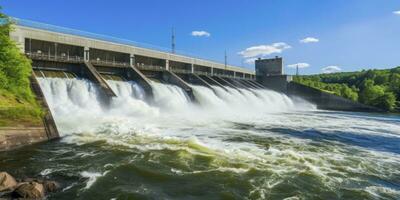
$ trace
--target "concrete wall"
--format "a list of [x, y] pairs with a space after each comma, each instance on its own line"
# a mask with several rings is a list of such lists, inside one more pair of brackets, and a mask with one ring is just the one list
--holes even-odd
[[287, 85], [287, 94], [291, 96], [297, 96], [302, 98], [317, 105], [318, 110], [319, 109], [331, 110], [350, 111], [374, 112], [383, 112], [380, 109], [362, 104], [336, 95], [327, 93], [311, 87], [294, 82], [289, 82]]
[[288, 84], [292, 79], [293, 78], [289, 75], [285, 75], [267, 76], [258, 76], [257, 74], [257, 82], [264, 86], [268, 88], [276, 91], [285, 93], [287, 90]]
[[26, 39], [30, 39], [41, 40], [50, 42], [89, 48], [106, 50], [110, 51], [143, 56], [161, 59], [165, 60], [169, 60], [196, 65], [205, 66], [218, 69], [224, 69], [232, 71], [244, 73], [250, 76], [254, 75], [254, 71], [243, 68], [230, 65], [226, 66], [222, 63], [219, 63], [207, 60], [201, 59], [170, 53], [124, 44], [96, 39], [69, 34], [62, 33], [35, 28], [24, 26], [19, 25], [15, 25], [13, 30], [10, 34], [11, 38], [17, 42], [20, 46], [22, 51], [25, 51], [26, 44], [25, 46]]
[[255, 60], [255, 67], [257, 76], [261, 77], [278, 75], [282, 75], [284, 74], [283, 67], [283, 58], [281, 57], [274, 57], [276, 58], [268, 59], [259, 59]]
[[48, 140], [45, 127], [43, 126], [41, 127], [0, 127], [0, 151], [8, 150], [31, 144]]

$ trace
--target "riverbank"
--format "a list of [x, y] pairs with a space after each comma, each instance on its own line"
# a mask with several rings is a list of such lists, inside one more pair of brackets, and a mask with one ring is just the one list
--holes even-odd
[[0, 50], [1, 54], [0, 59], [0, 151], [19, 147], [25, 145], [59, 137], [58, 132], [51, 114], [44, 98], [42, 92], [32, 71], [31, 61], [24, 55], [16, 42], [11, 39], [9, 34], [12, 29], [7, 16], [0, 12], [0, 17], [5, 23], [0, 23]]

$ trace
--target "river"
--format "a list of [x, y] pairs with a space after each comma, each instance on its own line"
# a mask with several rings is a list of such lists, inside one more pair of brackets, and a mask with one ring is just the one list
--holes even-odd
[[323, 111], [300, 99], [291, 99], [282, 94], [266, 90], [238, 90], [231, 88], [209, 88], [193, 86], [197, 103], [191, 103], [185, 93], [176, 86], [153, 83], [154, 100], [147, 101], [143, 90], [133, 82], [108, 81], [118, 96], [108, 106], [101, 101], [98, 88], [87, 80], [48, 78], [39, 80], [54, 116], [62, 137], [58, 140], [34, 145], [7, 152], [0, 153], [1, 170], [7, 171], [17, 177], [41, 177], [59, 181], [63, 187], [62, 191], [49, 195], [49, 199], [256, 199], [400, 199], [400, 116], [392, 115]]

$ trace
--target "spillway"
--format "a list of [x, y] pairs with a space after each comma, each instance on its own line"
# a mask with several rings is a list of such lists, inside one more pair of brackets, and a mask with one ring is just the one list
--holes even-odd
[[284, 94], [266, 90], [251, 89], [247, 90], [243, 89], [238, 90], [230, 87], [222, 88], [214, 85], [212, 89], [206, 87], [191, 85], [198, 103], [194, 103], [180, 87], [154, 82], [150, 82], [155, 95], [151, 101], [147, 99], [141, 86], [134, 82], [127, 82], [111, 80], [106, 81], [118, 96], [113, 98], [109, 104], [104, 104], [101, 99], [100, 88], [95, 84], [84, 79], [46, 78], [39, 78], [39, 81], [62, 135], [70, 133], [83, 132], [94, 132], [108, 128], [106, 124], [124, 123], [118, 128], [135, 129], [144, 129], [148, 126], [158, 127], [179, 124], [183, 126], [200, 122], [216, 120], [236, 120], [240, 118], [252, 119], [273, 112], [283, 112], [300, 109], [314, 109], [311, 104], [300, 104], [296, 106], [294, 102]]
[[[227, 87], [224, 89], [213, 85], [213, 90], [207, 87], [191, 85], [194, 90], [194, 94], [199, 103], [192, 103], [184, 91], [179, 87], [171, 85], [154, 82], [151, 83], [154, 93], [154, 97], [153, 101], [146, 101], [145, 94], [142, 88], [134, 82], [127, 82], [110, 80], [106, 81], [117, 95], [112, 100], [110, 105], [104, 105], [101, 101], [100, 94], [98, 86], [84, 79], [40, 78], [39, 81], [47, 99], [56, 121], [61, 128], [66, 130], [72, 126], [62, 127], [66, 124], [73, 124], [74, 120], [94, 122], [95, 121], [100, 124], [104, 121], [115, 119], [140, 120], [148, 119], [149, 122], [158, 118], [166, 119], [170, 117], [178, 121], [183, 119], [195, 121], [197, 120], [211, 118], [218, 116], [222, 119], [233, 119], [239, 115], [254, 116], [274, 112], [283, 112], [297, 109], [294, 102], [285, 95], [273, 91], [253, 89], [246, 90]], [[313, 106], [308, 105], [310, 109]]]

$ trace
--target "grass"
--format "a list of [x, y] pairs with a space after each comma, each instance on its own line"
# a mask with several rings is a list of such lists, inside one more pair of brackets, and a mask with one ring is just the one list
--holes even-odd
[[0, 127], [9, 126], [37, 126], [41, 125], [42, 119], [44, 112], [40, 106], [35, 100], [31, 102], [25, 100], [17, 97], [11, 93], [0, 89]]

